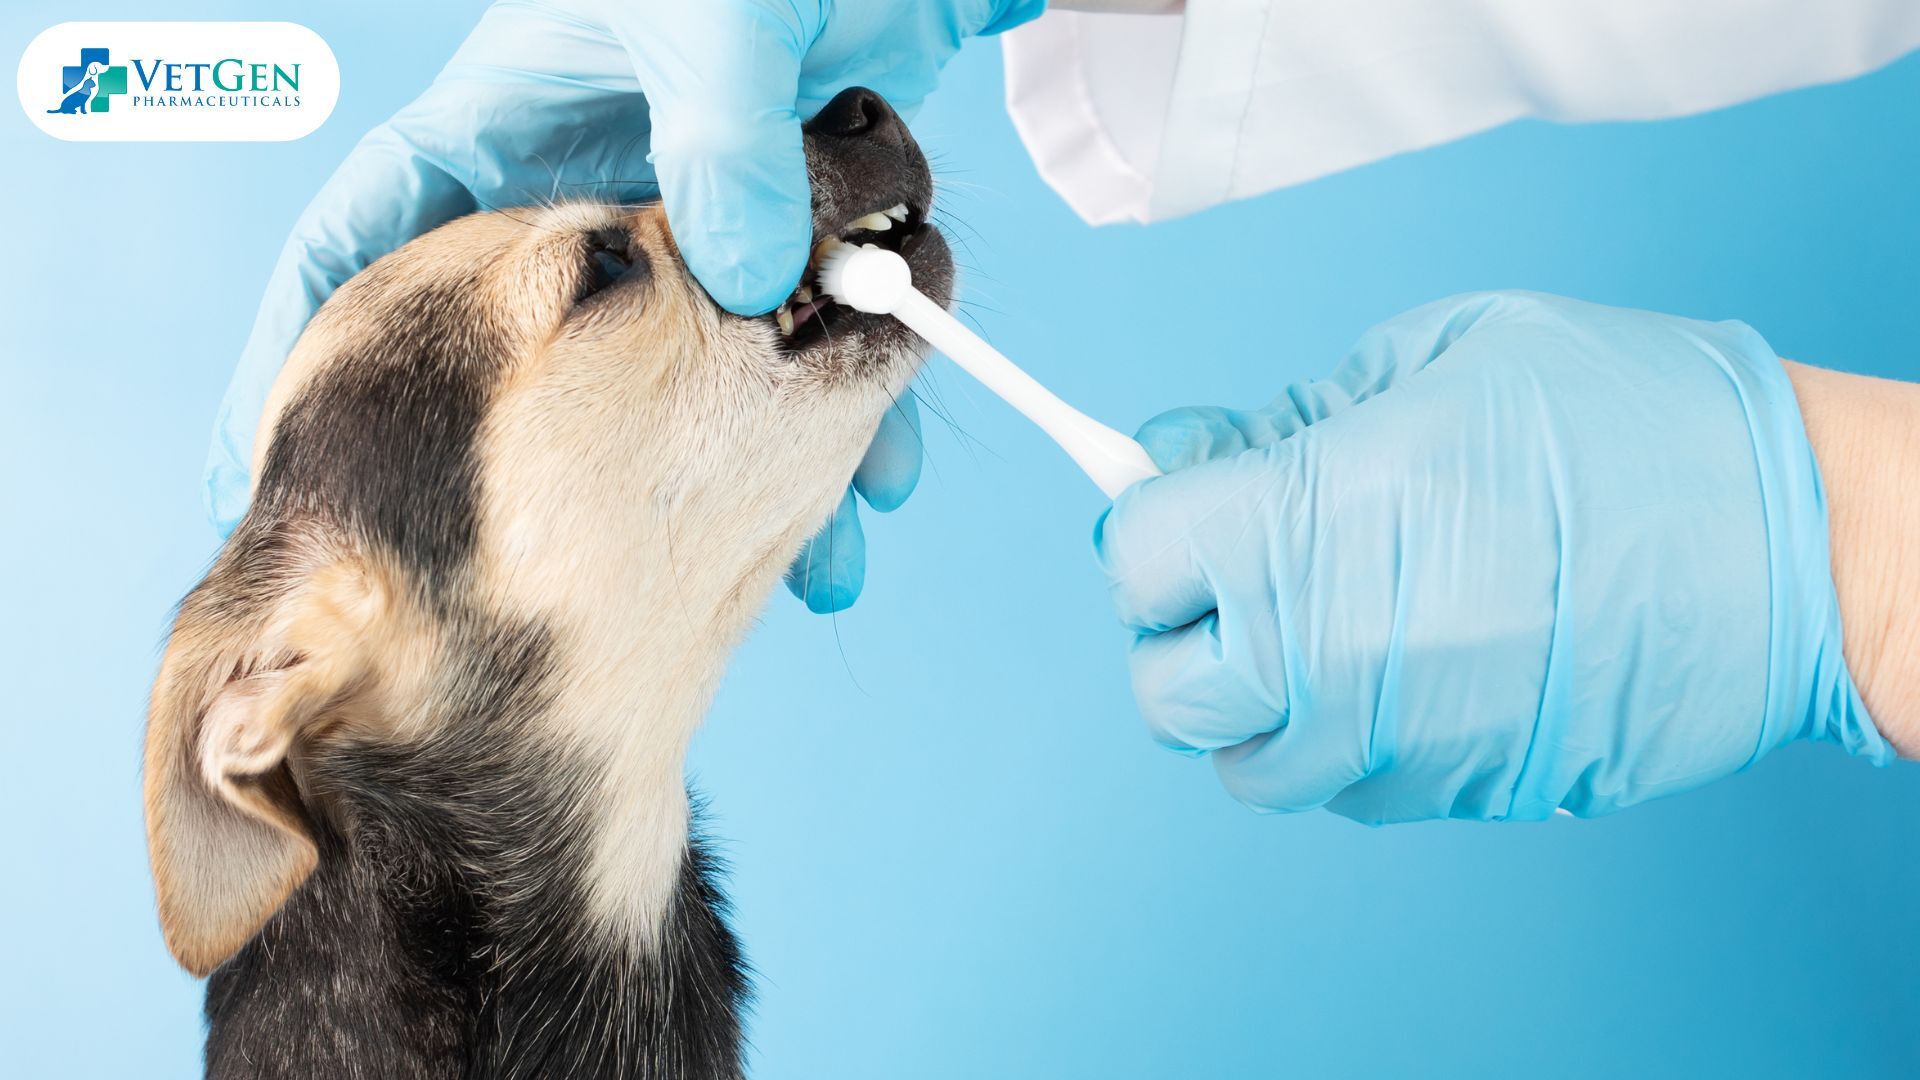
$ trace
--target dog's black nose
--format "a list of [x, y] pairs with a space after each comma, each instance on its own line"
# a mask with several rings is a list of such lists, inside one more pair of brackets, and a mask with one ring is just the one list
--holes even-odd
[[851, 87], [839, 93], [806, 125], [806, 130], [814, 134], [831, 137], [862, 138], [885, 144], [900, 146], [908, 144], [909, 136], [904, 122], [893, 109], [878, 93], [863, 87]]

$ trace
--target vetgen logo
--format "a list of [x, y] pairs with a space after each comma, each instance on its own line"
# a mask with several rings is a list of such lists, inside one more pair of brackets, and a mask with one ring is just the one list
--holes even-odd
[[109, 111], [112, 95], [126, 93], [126, 70], [124, 66], [109, 66], [110, 53], [108, 49], [82, 48], [80, 52], [78, 65], [63, 67], [61, 71], [61, 95], [59, 107], [47, 111], [52, 113], [77, 114]]
[[257, 141], [298, 139], [316, 129], [331, 113], [339, 94], [339, 66], [327, 44], [309, 28], [288, 22], [76, 22], [56, 25], [33, 39], [20, 61], [17, 85], [22, 108], [39, 129], [61, 139], [81, 141]]

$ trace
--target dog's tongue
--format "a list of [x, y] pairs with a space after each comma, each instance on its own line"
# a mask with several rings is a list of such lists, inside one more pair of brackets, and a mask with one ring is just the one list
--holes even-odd
[[796, 329], [819, 311], [823, 310], [829, 302], [824, 296], [807, 302], [798, 307], [793, 309], [794, 325]]

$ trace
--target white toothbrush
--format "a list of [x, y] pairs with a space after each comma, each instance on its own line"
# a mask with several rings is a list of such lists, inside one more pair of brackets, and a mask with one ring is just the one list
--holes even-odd
[[1074, 409], [956, 320], [950, 313], [913, 287], [910, 268], [900, 255], [877, 246], [840, 244], [824, 255], [817, 279], [822, 291], [860, 311], [894, 316], [1037, 425], [1065, 451], [1110, 500], [1138, 480], [1162, 475], [1144, 449], [1135, 441]]

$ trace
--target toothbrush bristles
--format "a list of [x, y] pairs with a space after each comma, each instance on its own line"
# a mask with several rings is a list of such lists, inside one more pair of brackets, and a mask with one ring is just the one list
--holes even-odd
[[816, 282], [820, 293], [842, 304], [848, 303], [844, 297], [844, 273], [847, 262], [858, 249], [852, 245], [834, 241], [830, 245], [823, 243], [825, 250], [820, 257]]

